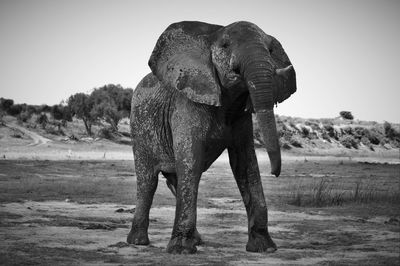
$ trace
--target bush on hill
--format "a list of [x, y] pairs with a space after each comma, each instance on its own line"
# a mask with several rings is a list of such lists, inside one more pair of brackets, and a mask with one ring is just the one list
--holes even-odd
[[354, 118], [354, 117], [350, 111], [342, 111], [341, 110], [340, 115], [343, 119], [349, 120], [353, 120]]
[[349, 135], [343, 135], [339, 140], [339, 141], [344, 147], [349, 148], [353, 148], [358, 149], [359, 145], [359, 144], [358, 140], [353, 137], [355, 136]]

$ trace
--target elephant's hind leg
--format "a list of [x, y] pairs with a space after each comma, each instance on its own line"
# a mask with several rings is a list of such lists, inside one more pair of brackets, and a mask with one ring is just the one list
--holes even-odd
[[130, 232], [127, 238], [127, 242], [131, 244], [142, 245], [148, 245], [149, 243], [148, 233], [149, 219], [149, 214], [153, 199], [154, 194], [156, 190], [158, 182], [158, 175], [154, 173], [153, 169], [147, 165], [142, 164], [140, 160], [140, 156], [135, 156], [135, 168], [137, 179], [137, 201], [136, 208]]

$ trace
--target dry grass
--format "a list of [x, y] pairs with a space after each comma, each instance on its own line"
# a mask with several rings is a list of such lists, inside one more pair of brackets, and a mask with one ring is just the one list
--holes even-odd
[[376, 184], [370, 179], [362, 180], [361, 178], [349, 186], [342, 181], [334, 180], [329, 180], [325, 178], [318, 178], [312, 182], [302, 183], [304, 182], [291, 183], [288, 198], [288, 203], [296, 206], [309, 207], [342, 206], [341, 205], [349, 203], [359, 203], [361, 204], [374, 202], [394, 204], [400, 204], [400, 191], [395, 187], [388, 187], [384, 189], [379, 189]]

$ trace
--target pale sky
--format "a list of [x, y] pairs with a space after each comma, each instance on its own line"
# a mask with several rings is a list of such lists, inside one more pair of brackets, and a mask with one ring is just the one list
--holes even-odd
[[93, 88], [112, 83], [134, 88], [144, 75], [150, 72], [147, 62], [158, 37], [169, 24], [184, 20], [196, 20], [225, 26], [240, 19], [255, 23], [267, 33], [277, 38], [282, 43], [297, 72], [297, 92], [276, 108], [276, 114], [308, 118], [334, 118], [343, 110], [351, 111], [356, 119], [395, 122], [400, 123], [400, 85], [399, 63], [400, 59], [400, 1], [309, 0], [303, 1], [207, 0], [124, 1], [80, 0], [75, 1], [39, 0], [0, 0], [0, 97], [10, 98], [19, 103], [55, 105], [76, 92], [88, 92]]

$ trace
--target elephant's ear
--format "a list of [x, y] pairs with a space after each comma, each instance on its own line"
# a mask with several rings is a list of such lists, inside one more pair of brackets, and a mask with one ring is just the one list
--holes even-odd
[[[296, 83], [296, 75], [295, 71], [292, 66], [287, 72], [284, 78], [280, 77], [275, 80], [277, 82], [277, 86], [275, 86], [274, 97], [275, 103], [280, 103], [289, 98], [292, 94], [296, 92], [297, 88]], [[278, 69], [284, 69], [293, 64], [290, 61], [288, 56], [284, 50], [281, 44], [277, 39], [272, 36], [266, 34], [262, 37], [264, 37], [264, 41], [270, 53], [272, 58]]]
[[217, 106], [221, 105], [220, 95], [221, 91], [216, 78], [216, 74], [211, 59], [210, 44], [208, 39], [210, 34], [218, 30], [221, 26], [198, 22], [181, 22], [170, 25], [162, 34], [159, 38], [149, 60], [149, 65], [154, 75], [167, 86], [171, 86], [184, 94], [190, 99], [195, 102]]

